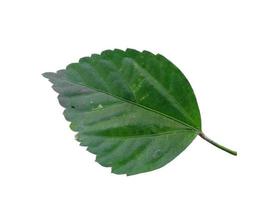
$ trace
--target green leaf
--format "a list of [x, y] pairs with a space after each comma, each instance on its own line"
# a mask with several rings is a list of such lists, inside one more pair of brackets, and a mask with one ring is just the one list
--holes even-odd
[[78, 132], [76, 138], [82, 146], [86, 146], [88, 151], [96, 154], [96, 161], [106, 167], [112, 167], [112, 173], [131, 175], [154, 170], [163, 166], [169, 162], [182, 152], [194, 139], [199, 134], [204, 135], [201, 130], [201, 122], [200, 113], [194, 93], [187, 79], [177, 67], [160, 54], [155, 55], [147, 51], [139, 52], [133, 49], [121, 50], [116, 49], [103, 51], [100, 55], [94, 54], [89, 57], [81, 58], [79, 62], [68, 65], [65, 70], [60, 70], [56, 73], [44, 73], [43, 75], [53, 83], [53, 89], [59, 93], [58, 99], [61, 105], [65, 108], [64, 115], [66, 119], [71, 122], [71, 130]]

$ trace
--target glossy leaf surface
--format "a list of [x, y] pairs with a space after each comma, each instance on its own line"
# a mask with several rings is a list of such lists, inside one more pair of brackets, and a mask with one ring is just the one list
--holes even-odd
[[65, 70], [61, 70], [56, 73], [44, 73], [44, 76], [52, 82], [54, 90], [59, 93], [58, 99], [61, 105], [65, 108], [64, 115], [67, 120], [71, 122], [70, 128], [79, 133], [75, 136], [82, 146], [86, 146], [88, 150], [96, 155], [96, 161], [105, 167], [112, 167], [112, 173], [130, 175], [150, 171], [162, 167], [173, 159], [185, 149], [201, 131], [201, 118], [194, 93], [188, 81], [179, 69], [162, 55], [155, 55], [147, 51], [139, 52], [130, 48], [125, 51], [115, 49], [104, 51], [100, 55], [94, 54], [89, 57], [84, 57], [77, 63], [70, 64]]

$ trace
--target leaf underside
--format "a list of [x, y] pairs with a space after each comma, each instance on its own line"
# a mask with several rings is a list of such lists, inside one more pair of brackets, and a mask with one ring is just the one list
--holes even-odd
[[66, 69], [53, 73], [42, 74], [53, 83], [53, 89], [59, 93], [58, 99], [61, 105], [65, 108], [64, 115], [66, 119], [71, 122], [70, 128], [77, 133], [76, 138], [82, 146], [86, 146], [88, 151], [96, 154], [96, 161], [103, 166], [112, 168], [112, 173], [132, 175], [157, 169], [168, 163], [184, 150], [193, 140], [201, 130], [201, 120], [199, 110], [193, 90], [185, 77], [177, 67], [160, 54], [155, 55], [147, 51], [139, 52], [133, 49], [121, 50], [116, 49], [103, 51], [100, 55], [94, 54], [89, 57], [81, 58], [78, 63], [69, 64]]

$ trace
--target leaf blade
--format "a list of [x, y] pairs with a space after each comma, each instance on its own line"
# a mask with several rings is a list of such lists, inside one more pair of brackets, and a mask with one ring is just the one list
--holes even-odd
[[[124, 173], [130, 175], [153, 170], [163, 166], [182, 152], [193, 140], [196, 136], [200, 128], [200, 114], [198, 120], [194, 121], [188, 117], [191, 113], [187, 110], [183, 110], [180, 104], [176, 100], [175, 95], [168, 90], [161, 79], [157, 80], [154, 75], [148, 74], [147, 69], [144, 72], [140, 57], [139, 63], [134, 60], [134, 56], [128, 55], [132, 50], [121, 51], [117, 50], [118, 54], [114, 51], [104, 52], [100, 55], [95, 55], [92, 57], [80, 59], [79, 63], [69, 65], [66, 70], [61, 70], [56, 73], [47, 73], [43, 75], [53, 83], [53, 87], [59, 94], [59, 101], [62, 106], [66, 108], [64, 115], [67, 120], [71, 122], [71, 129], [78, 132], [77, 139], [83, 146], [87, 146], [89, 151], [97, 155], [96, 161], [102, 165], [112, 167], [112, 172], [119, 174]], [[173, 107], [179, 110], [179, 115], [173, 115], [173, 112], [164, 112], [173, 109]], [[164, 109], [159, 109], [161, 104], [166, 102], [166, 96], [169, 103], [165, 105]], [[189, 82], [184, 82], [189, 90], [194, 95]], [[153, 70], [161, 72], [160, 65], [153, 65], [156, 69]], [[150, 56], [155, 57], [154, 55], [146, 52], [145, 60]], [[110, 154], [111, 147], [116, 147], [116, 151]], [[150, 158], [158, 157], [163, 157], [156, 161]], [[153, 105], [147, 104], [154, 99]], [[157, 64], [157, 59], [151, 58]], [[151, 61], [147, 64], [151, 66]], [[184, 76], [181, 80], [186, 80]], [[189, 124], [190, 120], [194, 123]], [[138, 51], [137, 54], [143, 54]], [[148, 90], [150, 94], [146, 94]], [[160, 98], [155, 100], [155, 97]]]

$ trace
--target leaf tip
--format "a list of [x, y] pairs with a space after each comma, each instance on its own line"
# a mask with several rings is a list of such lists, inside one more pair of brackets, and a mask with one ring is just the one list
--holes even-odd
[[49, 72], [45, 72], [45, 73], [40, 74], [44, 77], [49, 79], [53, 73]]

